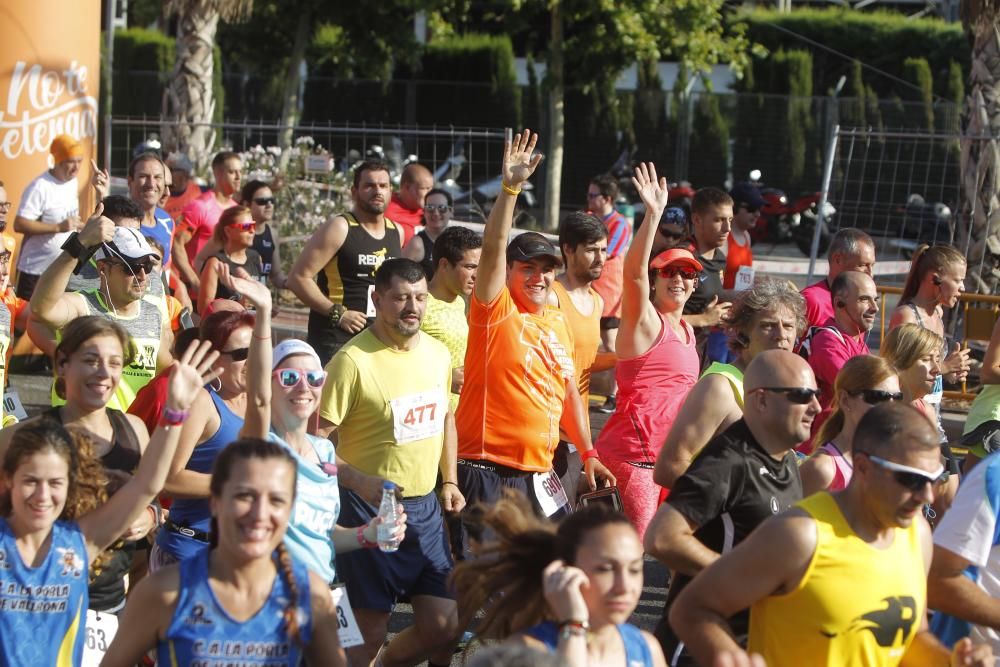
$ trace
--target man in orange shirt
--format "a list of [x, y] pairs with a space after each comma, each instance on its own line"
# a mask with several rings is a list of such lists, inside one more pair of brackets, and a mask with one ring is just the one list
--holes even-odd
[[[517, 237], [506, 248], [517, 194], [541, 161], [541, 155], [532, 155], [538, 138], [527, 130], [505, 145], [503, 160], [503, 188], [492, 209], [484, 230], [482, 253], [469, 311], [470, 332], [465, 363], [465, 381], [456, 416], [459, 443], [458, 483], [470, 506], [478, 501], [487, 506], [499, 498], [505, 487], [523, 492], [538, 512], [552, 518], [568, 512], [568, 500], [558, 476], [552, 470], [553, 454], [559, 441], [560, 418], [569, 413], [563, 423], [568, 439], [578, 445], [590, 488], [597, 488], [597, 476], [613, 484], [614, 478], [600, 462], [591, 443], [586, 412], [576, 382], [572, 357], [573, 341], [561, 311], [548, 305], [548, 293], [555, 276], [555, 268], [562, 264], [557, 250], [540, 234], [528, 232]], [[468, 550], [467, 529], [477, 536], [473, 518], [464, 515], [455, 551], [459, 557]]]
[[[602, 275], [608, 250], [608, 232], [602, 221], [590, 213], [574, 212], [565, 217], [559, 228], [559, 243], [566, 270], [553, 281], [549, 301], [550, 305], [557, 306], [563, 314], [573, 339], [573, 358], [579, 390], [584, 407], [589, 406], [589, 388], [592, 373], [612, 368], [616, 362], [615, 352], [597, 353], [602, 341], [601, 323], [604, 303], [602, 298], [592, 285]], [[571, 506], [575, 504], [576, 492], [582, 466], [576, 446], [565, 438], [565, 434], [561, 432], [561, 438], [553, 460], [553, 467], [561, 479]], [[569, 419], [572, 415], [564, 413], [563, 420]]]
[[161, 206], [176, 223], [180, 220], [181, 213], [188, 204], [201, 195], [202, 191], [193, 178], [193, 165], [188, 157], [182, 153], [171, 153], [164, 162], [170, 174], [172, 181], [168, 190], [169, 196], [166, 203]]

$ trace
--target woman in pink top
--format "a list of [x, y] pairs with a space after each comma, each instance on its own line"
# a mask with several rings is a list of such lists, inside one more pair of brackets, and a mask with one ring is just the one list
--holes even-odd
[[816, 449], [812, 456], [801, 464], [800, 469], [804, 497], [823, 490], [834, 492], [839, 491], [846, 487], [852, 476], [853, 464], [851, 445], [856, 428], [862, 416], [874, 405], [888, 401], [899, 401], [903, 398], [897, 373], [890, 363], [883, 358], [871, 355], [861, 355], [848, 360], [837, 374], [834, 386], [832, 412], [817, 434], [815, 441]]
[[687, 249], [671, 248], [649, 261], [659, 219], [667, 203], [667, 187], [665, 178], [657, 179], [654, 165], [650, 163], [638, 166], [633, 182], [646, 208], [645, 218], [625, 256], [621, 320], [616, 347], [619, 360], [616, 369], [618, 397], [616, 410], [603, 429], [595, 445], [601, 459], [616, 477], [625, 513], [642, 536], [656, 509], [660, 489], [653, 480], [653, 469], [657, 455], [685, 397], [697, 380], [700, 367], [693, 330], [681, 318], [684, 305], [692, 292], [702, 266]]

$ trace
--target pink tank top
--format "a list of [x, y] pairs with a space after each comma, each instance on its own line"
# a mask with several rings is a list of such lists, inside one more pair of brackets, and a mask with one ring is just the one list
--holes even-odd
[[844, 489], [850, 481], [853, 473], [853, 466], [846, 459], [843, 454], [836, 445], [831, 442], [827, 442], [820, 447], [817, 452], [830, 456], [835, 464], [835, 472], [834, 477], [827, 489], [830, 492], [835, 492]]
[[685, 398], [698, 379], [700, 368], [693, 329], [682, 320], [686, 340], [681, 340], [660, 313], [661, 331], [659, 338], [647, 352], [634, 358], [619, 360], [616, 367], [616, 378], [618, 385], [617, 408], [602, 430], [595, 445], [603, 459], [633, 462], [652, 466]]

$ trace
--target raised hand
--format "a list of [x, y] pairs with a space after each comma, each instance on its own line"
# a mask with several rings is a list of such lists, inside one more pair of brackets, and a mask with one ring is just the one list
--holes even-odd
[[167, 407], [176, 411], [184, 411], [188, 409], [198, 394], [198, 390], [219, 376], [219, 371], [212, 368], [213, 363], [220, 357], [219, 352], [213, 350], [210, 341], [202, 341], [196, 345], [190, 345], [181, 358], [174, 362], [170, 377], [168, 388]]
[[584, 622], [589, 622], [589, 611], [581, 589], [589, 586], [589, 581], [586, 574], [580, 569], [572, 566], [568, 566], [561, 560], [556, 560], [549, 564], [543, 571], [543, 592], [545, 599], [555, 616], [557, 622], [573, 621]]
[[530, 177], [543, 159], [542, 154], [533, 154], [538, 140], [538, 134], [526, 129], [522, 133], [514, 134], [511, 143], [505, 142], [502, 171], [503, 182], [509, 187], [516, 188]]
[[96, 192], [98, 201], [102, 200], [108, 195], [110, 186], [110, 177], [108, 169], [100, 170], [96, 162], [91, 158], [92, 175], [91, 180], [91, 184], [94, 188]]
[[79, 233], [79, 241], [85, 247], [90, 248], [112, 240], [114, 235], [115, 223], [108, 218], [103, 216], [103, 203], [98, 203], [93, 214], [87, 221]]
[[265, 285], [257, 281], [232, 274], [228, 265], [218, 262], [218, 279], [221, 284], [234, 292], [240, 294], [256, 311], [271, 311], [272, 299], [270, 291]]
[[662, 212], [666, 208], [668, 201], [668, 189], [665, 177], [657, 177], [655, 165], [650, 161], [649, 163], [640, 163], [635, 169], [635, 175], [632, 179], [634, 187], [648, 210], [654, 210]]

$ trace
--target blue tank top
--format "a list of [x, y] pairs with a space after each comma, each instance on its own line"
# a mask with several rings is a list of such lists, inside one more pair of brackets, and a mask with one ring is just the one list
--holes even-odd
[[307, 434], [307, 438], [314, 449], [321, 463], [318, 465], [303, 458], [284, 441], [272, 431], [268, 436], [270, 440], [287, 447], [297, 462], [297, 485], [295, 503], [286, 532], [285, 543], [293, 556], [330, 583], [334, 582], [335, 570], [334, 553], [331, 532], [340, 513], [340, 499], [334, 445], [327, 439]]
[[[180, 563], [180, 588], [174, 614], [163, 639], [159, 641], [157, 649], [157, 664], [169, 667], [184, 665], [244, 665], [258, 667], [300, 666], [303, 649], [285, 631], [284, 613], [291, 592], [279, 569], [269, 596], [262, 607], [249, 619], [243, 622], [233, 619], [219, 603], [209, 584], [208, 573], [209, 550], [204, 550], [194, 557]], [[304, 646], [310, 642], [312, 623], [308, 572], [305, 566], [293, 559], [293, 576], [298, 590], [297, 607], [300, 640]]]
[[[626, 667], [652, 667], [654, 662], [648, 645], [639, 628], [627, 623], [616, 626], [623, 640], [626, 657]], [[525, 634], [536, 639], [544, 644], [553, 652], [557, 649], [559, 630], [556, 624], [551, 621], [547, 621], [526, 630]]]
[[[220, 426], [212, 436], [194, 448], [185, 469], [210, 475], [215, 459], [226, 446], [237, 439], [244, 420], [230, 410], [221, 397], [212, 388], [206, 388], [220, 418]], [[173, 523], [200, 532], [209, 533], [211, 524], [211, 514], [208, 497], [195, 499], [175, 499], [170, 510], [170, 519]], [[157, 533], [157, 546], [178, 560], [189, 558], [207, 546], [207, 542], [164, 529]]]
[[58, 667], [73, 667], [81, 663], [85, 638], [86, 612], [88, 605], [88, 565], [85, 541], [77, 523], [57, 521], [53, 524], [49, 550], [41, 566], [34, 568], [25, 566], [17, 549], [14, 535], [5, 518], [0, 517], [0, 665], [42, 665]]

